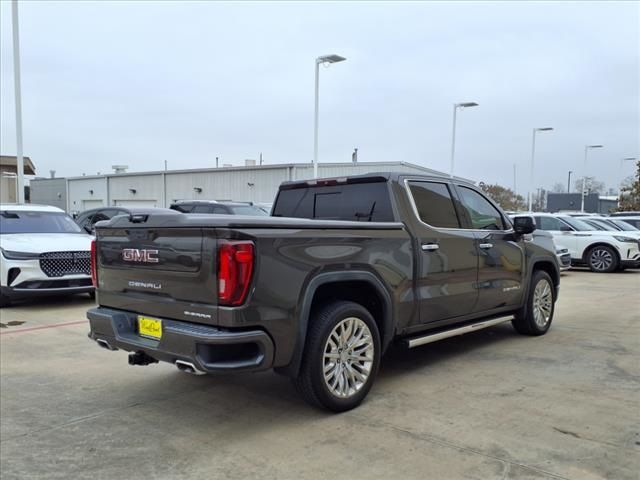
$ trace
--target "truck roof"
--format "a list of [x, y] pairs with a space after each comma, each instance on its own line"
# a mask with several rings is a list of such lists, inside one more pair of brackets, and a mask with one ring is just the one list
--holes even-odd
[[[452, 177], [442, 175], [430, 175], [418, 173], [394, 171], [388, 172], [373, 172], [364, 174], [335, 177], [327, 177], [315, 179], [311, 179], [288, 181], [283, 182], [280, 186], [281, 190], [300, 188], [321, 185], [319, 186], [360, 183], [381, 182], [392, 181], [399, 182], [401, 177], [411, 177], [428, 179], [451, 180]], [[466, 179], [457, 177], [452, 178], [458, 182], [473, 186], [474, 184]]]

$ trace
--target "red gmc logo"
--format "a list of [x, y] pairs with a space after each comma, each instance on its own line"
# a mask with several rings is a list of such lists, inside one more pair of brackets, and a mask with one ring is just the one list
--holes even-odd
[[151, 263], [158, 263], [159, 259], [157, 258], [158, 250], [136, 249], [122, 249], [122, 256], [123, 260], [128, 262]]

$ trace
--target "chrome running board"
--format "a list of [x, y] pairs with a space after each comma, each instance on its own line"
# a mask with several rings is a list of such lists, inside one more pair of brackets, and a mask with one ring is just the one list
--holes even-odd
[[513, 316], [509, 315], [510, 316], [496, 318], [475, 323], [454, 329], [412, 338], [406, 339], [405, 344], [408, 348], [412, 348], [456, 336], [464, 335], [464, 334], [483, 329], [502, 323], [507, 322], [512, 320]]

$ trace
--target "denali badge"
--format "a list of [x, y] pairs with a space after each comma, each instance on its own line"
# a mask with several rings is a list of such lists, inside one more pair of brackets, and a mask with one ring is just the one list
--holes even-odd
[[131, 287], [148, 288], [157, 290], [162, 289], [162, 285], [159, 283], [144, 282], [136, 281], [129, 281], [128, 284]]
[[159, 259], [157, 258], [158, 250], [132, 249], [122, 249], [122, 257], [124, 261], [132, 262], [149, 263], [158, 263]]

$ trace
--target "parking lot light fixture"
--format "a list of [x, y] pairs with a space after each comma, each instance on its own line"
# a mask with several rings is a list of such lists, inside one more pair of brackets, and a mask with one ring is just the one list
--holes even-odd
[[530, 182], [528, 196], [528, 209], [531, 213], [532, 210], [534, 182], [534, 172], [535, 152], [536, 136], [537, 132], [545, 132], [554, 131], [553, 127], [539, 127], [533, 128], [532, 139], [532, 146], [530, 166], [530, 176], [529, 180]]
[[584, 154], [584, 161], [582, 182], [581, 203], [581, 212], [584, 213], [585, 209], [586, 184], [587, 164], [587, 159], [589, 150], [594, 149], [602, 148], [605, 146], [598, 144], [593, 145], [585, 145]]
[[453, 177], [454, 175], [455, 159], [455, 150], [456, 128], [457, 111], [460, 107], [460, 109], [469, 108], [479, 106], [479, 104], [475, 102], [463, 102], [459, 103], [455, 103], [453, 107], [453, 116], [452, 139], [451, 151], [450, 168], [450, 176]]
[[335, 54], [326, 55], [317, 57], [315, 61], [315, 97], [314, 120], [314, 153], [313, 158], [314, 174], [314, 178], [318, 178], [318, 139], [319, 117], [319, 67], [321, 64], [326, 65], [341, 62], [346, 60], [346, 58]]

